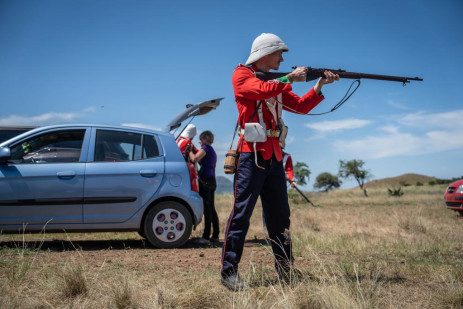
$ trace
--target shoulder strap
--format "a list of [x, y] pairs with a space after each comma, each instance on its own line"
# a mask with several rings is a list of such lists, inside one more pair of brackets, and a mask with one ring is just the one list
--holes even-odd
[[277, 107], [278, 115], [278, 119], [281, 119], [282, 111], [282, 93], [280, 93], [279, 95], [278, 93], [277, 100]]
[[234, 132], [231, 144], [229, 149], [231, 150], [233, 146], [234, 141], [236, 134], [236, 133], [238, 129], [239, 125], [238, 121], [237, 121]]
[[[258, 114], [258, 120], [261, 125], [264, 126], [263, 115], [262, 105], [262, 101], [256, 101], [257, 106], [256, 107], [256, 111]], [[251, 118], [251, 120], [254, 116], [254, 115]]]

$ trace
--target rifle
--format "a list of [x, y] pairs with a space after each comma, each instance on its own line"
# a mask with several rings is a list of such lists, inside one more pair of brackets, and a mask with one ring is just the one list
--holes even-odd
[[[336, 70], [324, 68], [317, 68], [307, 67], [308, 71], [307, 70], [306, 82], [314, 80], [321, 77], [325, 77], [324, 72], [326, 71], [330, 71], [335, 74], [338, 74], [340, 78], [355, 79], [357, 80], [362, 79], [371, 79], [378, 80], [391, 81], [402, 82], [404, 86], [411, 81], [423, 81], [423, 79], [418, 77], [410, 77], [396, 76], [382, 75], [362, 73], [350, 72], [340, 69]], [[256, 72], [256, 77], [264, 81], [276, 79], [285, 76], [290, 73], [276, 72]], [[297, 67], [293, 67], [294, 70]]]
[[[303, 195], [303, 192], [296, 186], [294, 187], [301, 196], [309, 203], [314, 207], [318, 207], [312, 203], [304, 193]], [[287, 179], [287, 180], [291, 185], [291, 181]]]

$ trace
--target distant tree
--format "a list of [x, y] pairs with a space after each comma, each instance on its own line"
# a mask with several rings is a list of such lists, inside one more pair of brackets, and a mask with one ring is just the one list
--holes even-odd
[[297, 184], [301, 185], [305, 185], [309, 179], [311, 172], [307, 164], [302, 162], [296, 162], [296, 163], [293, 167], [294, 177], [296, 181]]
[[320, 174], [316, 177], [316, 181], [314, 185], [314, 188], [322, 190], [326, 192], [332, 189], [335, 189], [340, 187], [342, 183], [342, 182], [338, 177], [338, 176], [326, 172]]
[[361, 160], [355, 160], [347, 161], [339, 160], [340, 167], [339, 168], [339, 173], [340, 177], [347, 179], [353, 177], [358, 182], [359, 186], [363, 191], [365, 196], [368, 196], [366, 188], [364, 188], [365, 181], [371, 178], [371, 174], [366, 170], [362, 168], [365, 163]]

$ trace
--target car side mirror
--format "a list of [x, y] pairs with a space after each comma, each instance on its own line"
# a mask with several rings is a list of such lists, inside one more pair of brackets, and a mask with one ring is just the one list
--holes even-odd
[[0, 164], [5, 164], [11, 156], [11, 151], [9, 147], [0, 147]]

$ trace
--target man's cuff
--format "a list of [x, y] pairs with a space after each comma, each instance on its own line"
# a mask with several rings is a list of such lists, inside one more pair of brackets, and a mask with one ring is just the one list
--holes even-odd
[[314, 88], [313, 86], [312, 88], [313, 92], [317, 95], [320, 97], [324, 97], [324, 96], [321, 90], [320, 91], [318, 94], [317, 93]]
[[284, 83], [288, 84], [292, 84], [291, 83], [288, 77], [287, 76], [283, 76], [277, 79], [277, 80]]

